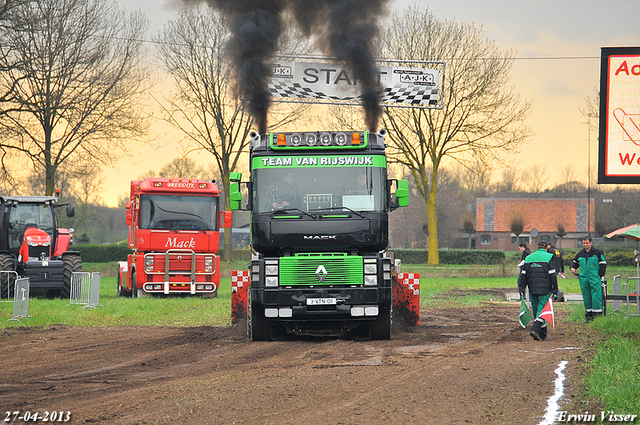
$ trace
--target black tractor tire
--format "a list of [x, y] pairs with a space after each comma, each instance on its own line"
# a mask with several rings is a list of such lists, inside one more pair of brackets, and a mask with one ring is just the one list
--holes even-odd
[[373, 340], [389, 340], [391, 337], [391, 329], [392, 325], [391, 314], [391, 310], [390, 305], [383, 304], [379, 308], [379, 314], [377, 318], [370, 324], [371, 338]]
[[80, 254], [64, 254], [63, 257], [63, 265], [64, 269], [63, 278], [63, 285], [60, 291], [60, 297], [63, 299], [69, 299], [71, 290], [71, 284], [73, 273], [80, 272], [82, 271], [82, 260]]
[[[14, 298], [15, 284], [15, 275], [12, 273], [0, 273], [0, 298], [4, 301]], [[14, 264], [12, 256], [7, 254], [0, 254], [0, 270], [5, 271], [14, 271]]]

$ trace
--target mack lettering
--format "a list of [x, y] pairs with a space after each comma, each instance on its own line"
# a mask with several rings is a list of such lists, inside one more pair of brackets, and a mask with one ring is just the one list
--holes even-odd
[[165, 248], [185, 249], [195, 249], [196, 247], [196, 243], [194, 237], [189, 240], [184, 240], [178, 241], [178, 239], [176, 238], [168, 238], [166, 244], [165, 243]]

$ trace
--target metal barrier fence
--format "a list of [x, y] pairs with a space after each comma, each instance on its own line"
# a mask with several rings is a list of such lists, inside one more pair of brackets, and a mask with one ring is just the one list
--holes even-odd
[[[620, 275], [614, 276], [613, 290], [613, 294], [608, 294], [606, 280], [603, 283], [603, 290], [605, 298], [603, 305], [606, 315], [606, 305], [607, 301], [612, 301], [613, 303], [612, 311], [620, 311], [620, 303], [626, 303], [627, 308], [626, 317], [640, 316], [640, 277], [631, 277], [627, 278], [626, 282], [622, 283]], [[637, 314], [630, 313], [630, 304], [636, 304]], [[630, 284], [635, 282], [635, 288]], [[621, 293], [623, 289], [624, 287], [624, 293]]]
[[91, 280], [91, 287], [89, 299], [89, 304], [82, 308], [89, 308], [104, 307], [99, 304], [100, 280], [100, 272], [93, 272]]
[[83, 305], [83, 309], [89, 308], [102, 307], [99, 303], [100, 279], [100, 273], [97, 272], [92, 274], [88, 272], [74, 272], [71, 279], [70, 298], [70, 305]]
[[29, 299], [30, 283], [29, 278], [18, 278], [15, 283], [15, 296], [14, 303], [13, 318], [7, 321], [17, 321], [21, 324], [20, 318], [31, 318], [28, 313], [29, 307]]
[[89, 303], [89, 299], [91, 283], [91, 274], [88, 272], [74, 272], [71, 279], [70, 298], [70, 305], [78, 304], [81, 305], [86, 305]]
[[15, 285], [15, 281], [19, 277], [16, 271], [11, 271], [5, 270], [7, 271], [0, 271], [0, 278], [5, 277], [2, 275], [6, 274], [9, 275], [5, 278], [8, 280], [7, 285], [7, 299], [5, 300], [0, 298], [0, 302], [15, 302], [11, 299], [10, 292], [12, 292], [8, 289], [10, 288], [12, 284]]

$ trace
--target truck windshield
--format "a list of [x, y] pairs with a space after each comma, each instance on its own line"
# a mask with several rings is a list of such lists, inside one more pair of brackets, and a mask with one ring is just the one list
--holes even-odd
[[254, 207], [257, 212], [265, 212], [291, 208], [295, 208], [310, 212], [329, 209], [336, 211], [347, 210], [374, 212], [381, 212], [386, 210], [386, 168], [378, 167], [344, 167], [308, 167], [302, 168], [284, 167], [262, 168], [254, 169], [252, 173], [254, 186], [253, 185], [255, 203]]
[[154, 195], [140, 195], [139, 222], [139, 229], [196, 230], [209, 231], [218, 229], [218, 197], [204, 196], [169, 195]]
[[9, 249], [19, 249], [22, 244], [23, 237], [25, 228], [30, 227], [36, 227], [46, 232], [54, 241], [54, 223], [53, 210], [50, 205], [41, 203], [19, 203], [11, 205], [9, 220], [9, 227], [10, 231], [9, 242]]

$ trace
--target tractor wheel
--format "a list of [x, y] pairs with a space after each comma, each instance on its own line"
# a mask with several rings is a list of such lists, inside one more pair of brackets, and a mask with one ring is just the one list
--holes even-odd
[[63, 285], [60, 292], [60, 297], [63, 299], [69, 299], [71, 290], [71, 284], [73, 273], [80, 272], [82, 271], [82, 260], [79, 254], [67, 254], [63, 256], [63, 265], [64, 269], [63, 278]]
[[[14, 298], [15, 284], [15, 275], [12, 273], [0, 273], [0, 298], [4, 301]], [[0, 271], [14, 271], [13, 256], [6, 254], [0, 254]]]

